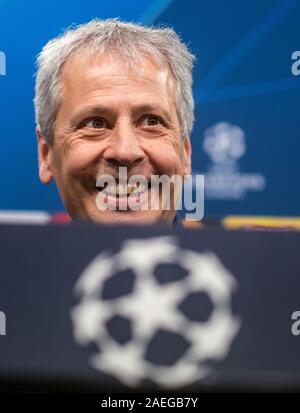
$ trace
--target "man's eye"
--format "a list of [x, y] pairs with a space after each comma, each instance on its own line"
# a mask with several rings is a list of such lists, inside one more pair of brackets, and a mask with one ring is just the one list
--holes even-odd
[[107, 127], [107, 123], [104, 119], [100, 118], [94, 118], [84, 123], [84, 126], [87, 127], [98, 129], [103, 129], [101, 128]]
[[152, 115], [145, 115], [142, 120], [142, 124], [146, 126], [156, 126], [163, 123], [162, 119], [158, 116]]

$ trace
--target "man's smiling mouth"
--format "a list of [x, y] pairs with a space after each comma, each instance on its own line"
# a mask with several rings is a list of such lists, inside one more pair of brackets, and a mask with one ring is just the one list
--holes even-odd
[[104, 183], [102, 186], [96, 185], [98, 193], [96, 201], [97, 208], [102, 211], [106, 210], [123, 211], [136, 211], [142, 208], [148, 209], [149, 203], [149, 197], [151, 200], [150, 190], [151, 186], [149, 181], [143, 181], [145, 182], [129, 183]]
[[132, 184], [128, 183], [122, 184], [123, 183], [112, 184], [106, 183], [106, 184], [102, 186], [98, 186], [96, 185], [97, 190], [105, 195], [117, 198], [126, 198], [130, 196], [131, 194], [134, 195], [139, 195], [147, 191], [151, 186], [150, 182], [146, 183], [140, 182], [141, 183]]

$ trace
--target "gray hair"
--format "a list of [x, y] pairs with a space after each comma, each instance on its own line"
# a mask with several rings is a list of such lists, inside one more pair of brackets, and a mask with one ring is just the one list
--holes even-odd
[[53, 145], [55, 120], [62, 98], [62, 88], [60, 76], [64, 65], [71, 56], [78, 52], [85, 50], [96, 53], [114, 52], [121, 56], [135, 61], [142, 55], [152, 57], [157, 64], [168, 64], [174, 76], [176, 87], [176, 100], [177, 112], [181, 128], [182, 138], [186, 137], [192, 130], [194, 121], [194, 102], [192, 92], [192, 73], [194, 57], [172, 29], [163, 27], [154, 28], [120, 21], [116, 19], [102, 20], [96, 19], [84, 24], [67, 30], [59, 36], [49, 41], [42, 50], [37, 59], [37, 69], [34, 101], [36, 122], [49, 145]]

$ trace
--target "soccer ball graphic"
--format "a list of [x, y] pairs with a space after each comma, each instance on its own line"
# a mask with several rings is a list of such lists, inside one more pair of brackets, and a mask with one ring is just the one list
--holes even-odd
[[124, 241], [119, 252], [114, 255], [107, 251], [103, 252], [90, 263], [79, 279], [74, 289], [79, 298], [79, 302], [73, 309], [71, 315], [74, 327], [74, 339], [81, 345], [92, 343], [96, 344], [98, 352], [92, 355], [90, 361], [93, 367], [116, 378], [125, 385], [135, 387], [145, 380], [166, 388], [173, 388], [191, 384], [205, 377], [211, 370], [207, 362], [221, 360], [228, 354], [231, 344], [239, 329], [240, 322], [232, 313], [230, 307], [230, 298], [236, 283], [233, 277], [213, 252], [200, 253], [183, 249], [176, 244], [176, 238], [172, 236], [163, 236], [144, 239], [132, 239]]

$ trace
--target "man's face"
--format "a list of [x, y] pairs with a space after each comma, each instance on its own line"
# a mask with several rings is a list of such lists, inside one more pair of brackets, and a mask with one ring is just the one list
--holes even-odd
[[[48, 183], [54, 178], [65, 206], [72, 218], [79, 220], [90, 220], [106, 223], [152, 223], [159, 220], [172, 221], [176, 212], [173, 208], [165, 210], [160, 199], [158, 209], [145, 208], [120, 210], [120, 206], [124, 201], [124, 196], [120, 197], [119, 192], [96, 187], [97, 177], [110, 174], [118, 184], [120, 167], [126, 167], [128, 179], [134, 175], [144, 175], [149, 183], [148, 187], [122, 187], [125, 191], [137, 190], [136, 200], [131, 193], [133, 202], [140, 202], [141, 197], [150, 199], [150, 180], [152, 175], [183, 176], [190, 173], [190, 161], [191, 153], [189, 137], [182, 140], [175, 100], [175, 84], [171, 73], [167, 67], [159, 68], [145, 56], [134, 64], [113, 56], [102, 55], [96, 58], [89, 57], [85, 54], [77, 54], [68, 60], [61, 75], [62, 89], [62, 101], [55, 121], [53, 146], [49, 147], [38, 131], [39, 157], [39, 174], [43, 183]], [[99, 196], [110, 205], [114, 199], [116, 208], [104, 210], [100, 210], [96, 203]]]

